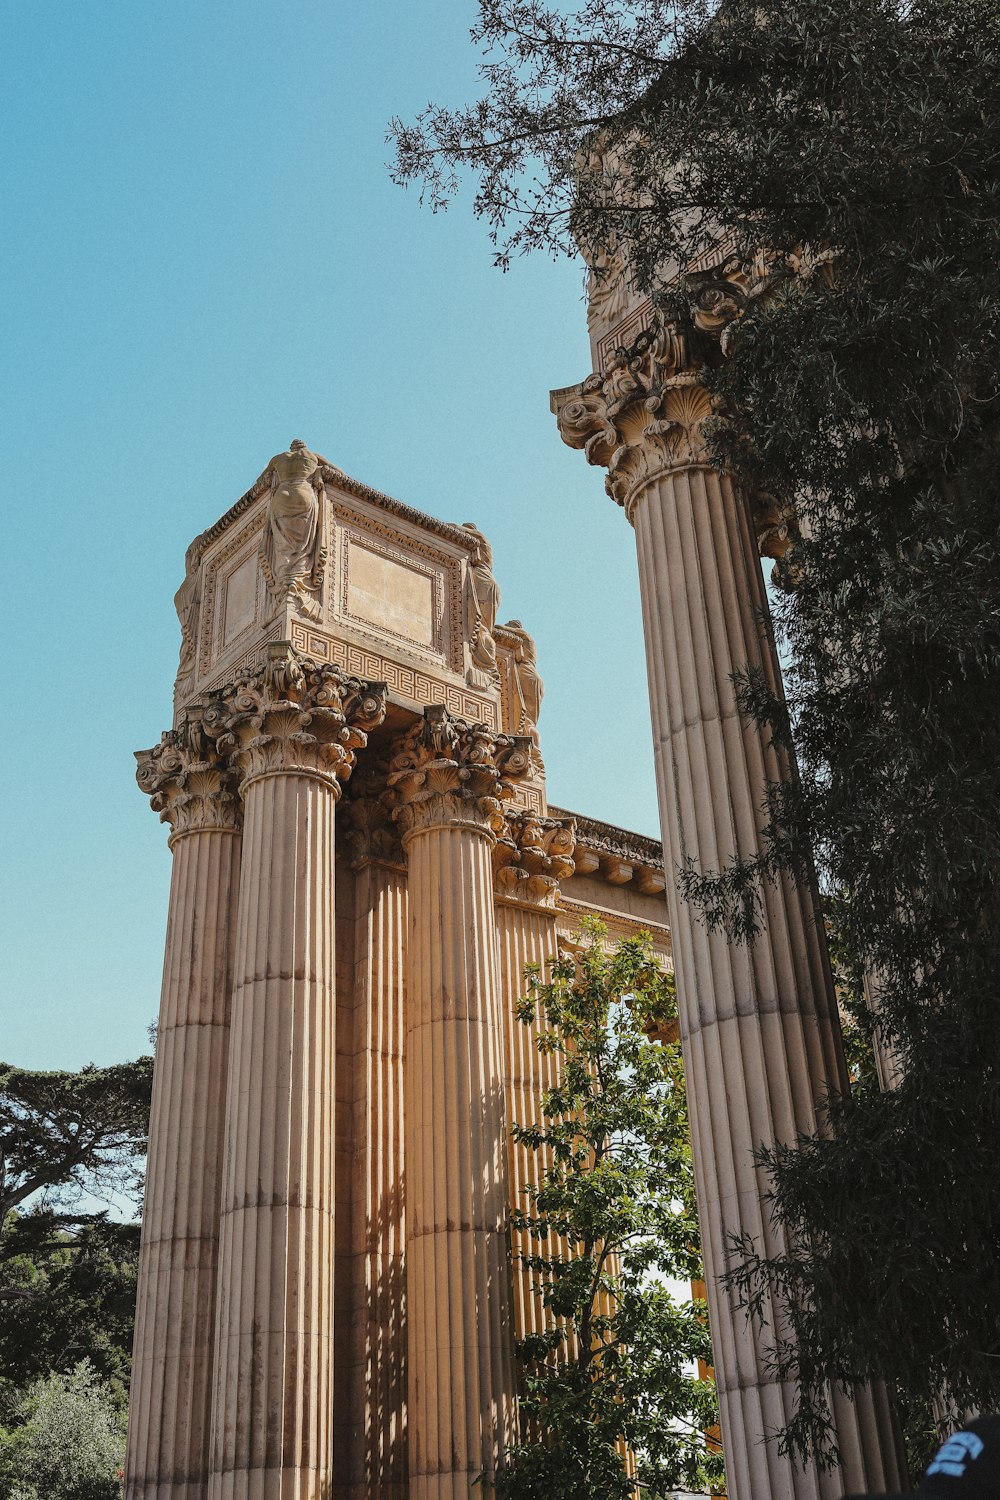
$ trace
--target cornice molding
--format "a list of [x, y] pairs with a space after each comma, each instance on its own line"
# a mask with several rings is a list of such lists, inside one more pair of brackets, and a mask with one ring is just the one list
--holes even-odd
[[[474, 554], [477, 544], [475, 537], [461, 525], [442, 521], [353, 478], [324, 458], [321, 458], [319, 474], [324, 483], [374, 505], [378, 508], [420, 529], [440, 536], [467, 553]], [[253, 484], [215, 523], [197, 536], [188, 549], [186, 563], [188, 571], [197, 566], [207, 549], [259, 500], [270, 491], [270, 469], [266, 469]]]
[[577, 875], [591, 875], [612, 885], [620, 886], [634, 882], [642, 894], [659, 895], [665, 890], [665, 872], [662, 845], [659, 841], [580, 814], [550, 805], [549, 816], [558, 820], [574, 822], [576, 838], [574, 859]]

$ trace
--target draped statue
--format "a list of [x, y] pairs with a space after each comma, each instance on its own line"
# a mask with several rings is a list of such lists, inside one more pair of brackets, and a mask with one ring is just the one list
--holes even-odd
[[323, 519], [320, 500], [323, 482], [320, 471], [326, 461], [309, 450], [301, 439], [294, 439], [287, 450], [271, 459], [265, 474], [271, 477], [265, 530], [260, 552], [261, 564], [273, 603], [272, 614], [287, 600], [294, 599], [307, 617], [319, 619], [321, 611], [317, 594], [321, 586], [326, 551], [323, 541]]
[[466, 626], [473, 663], [483, 671], [492, 674], [496, 672], [496, 649], [493, 633], [500, 600], [500, 590], [492, 571], [493, 554], [491, 545], [483, 533], [471, 523], [463, 523], [463, 528], [471, 533], [477, 543], [471, 566], [466, 601]]
[[514, 658], [510, 684], [513, 703], [514, 733], [530, 735], [536, 748], [539, 744], [537, 724], [545, 688], [537, 669], [537, 648], [534, 640], [518, 620], [511, 620], [502, 627], [505, 635], [512, 640]]

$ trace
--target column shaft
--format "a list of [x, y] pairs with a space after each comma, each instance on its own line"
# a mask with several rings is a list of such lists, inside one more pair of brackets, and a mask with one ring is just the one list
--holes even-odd
[[469, 1500], [477, 1475], [493, 1473], [514, 1421], [510, 1259], [506, 1228], [508, 1147], [503, 1074], [503, 1040], [491, 864], [492, 841], [485, 829], [466, 824], [426, 828], [409, 839], [409, 1008], [406, 1044], [407, 1279], [410, 1500]]
[[405, 1500], [407, 1485], [406, 1395], [406, 1330], [403, 1123], [403, 1056], [405, 983], [406, 877], [403, 870], [367, 859], [354, 873], [353, 1003], [354, 1017], [353, 1081], [352, 1228], [344, 1292], [351, 1300], [341, 1328], [342, 1286], [337, 1287], [338, 1391], [342, 1390], [345, 1410], [344, 1453], [338, 1436], [335, 1494], [354, 1500]]
[[839, 1395], [833, 1402], [843, 1469], [833, 1473], [797, 1469], [763, 1436], [785, 1425], [793, 1410], [794, 1390], [772, 1379], [762, 1347], [775, 1331], [750, 1328], [719, 1287], [731, 1234], [749, 1231], [762, 1251], [773, 1254], [783, 1243], [764, 1202], [768, 1184], [751, 1160], [754, 1148], [815, 1130], [822, 1094], [847, 1084], [839, 1028], [816, 893], [784, 877], [763, 889], [763, 931], [751, 947], [734, 946], [723, 932], [711, 932], [677, 893], [676, 872], [689, 856], [700, 870], [718, 870], [755, 854], [760, 846], [765, 782], [788, 774], [759, 728], [739, 715], [731, 673], [748, 665], [762, 669], [770, 686], [778, 687], [778, 660], [767, 626], [767, 600], [748, 510], [725, 477], [699, 466], [663, 474], [647, 484], [631, 507], [637, 541], [660, 808], [694, 1153], [730, 1500], [764, 1496], [803, 1500], [891, 1488], [899, 1482], [894, 1445], [883, 1399], [861, 1391], [855, 1403]]
[[150, 1138], [139, 1267], [126, 1479], [127, 1500], [204, 1500], [208, 1475], [213, 1327], [215, 1311], [221, 1176], [228, 1062], [229, 1014], [241, 837], [236, 827], [193, 830], [175, 840], [150, 1127]]
[[328, 781], [308, 774], [280, 773], [253, 778], [246, 791], [243, 865], [240, 884], [223, 1193], [210, 1500], [315, 1500], [328, 1493], [332, 1471], [334, 963], [334, 818], [337, 794]]

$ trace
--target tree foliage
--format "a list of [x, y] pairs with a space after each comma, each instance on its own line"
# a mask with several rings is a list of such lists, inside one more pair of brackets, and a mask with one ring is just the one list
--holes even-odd
[[54, 1373], [33, 1383], [22, 1403], [19, 1423], [11, 1432], [0, 1431], [0, 1497], [4, 1500], [119, 1500], [124, 1459], [126, 1420], [124, 1406], [100, 1381], [87, 1361], [82, 1361], [64, 1374]]
[[30, 1383], [54, 1370], [67, 1372], [86, 1358], [99, 1377], [127, 1386], [131, 1345], [139, 1232], [138, 1223], [117, 1221], [111, 1211], [140, 1203], [153, 1061], [146, 1057], [101, 1069], [89, 1067], [79, 1072], [36, 1072], [0, 1064], [0, 1417], [9, 1418]]
[[538, 1025], [538, 1047], [556, 1060], [558, 1083], [542, 1099], [540, 1120], [514, 1125], [515, 1139], [539, 1154], [538, 1184], [512, 1218], [530, 1248], [521, 1252], [545, 1311], [544, 1330], [521, 1341], [523, 1433], [496, 1485], [506, 1500], [577, 1500], [589, 1496], [632, 1500], [636, 1489], [624, 1455], [631, 1449], [640, 1478], [655, 1496], [722, 1477], [718, 1459], [708, 1451], [705, 1433], [717, 1420], [714, 1387], [690, 1372], [696, 1358], [710, 1358], [704, 1306], [674, 1301], [667, 1281], [701, 1276], [683, 1079], [678, 1043], [650, 1040], [648, 1026], [667, 1027], [674, 1012], [672, 976], [660, 971], [647, 936], [605, 952], [603, 927], [592, 922], [581, 935], [580, 949], [554, 963], [547, 981], [531, 970], [519, 1018]]
[[[731, 325], [727, 357], [703, 370], [720, 409], [711, 438], [714, 459], [794, 513], [799, 541], [780, 575], [774, 616], [787, 664], [785, 701], [747, 673], [737, 684], [744, 713], [797, 751], [800, 779], [760, 791], [770, 818], [760, 859], [734, 870], [696, 870], [688, 891], [737, 936], [747, 891], [782, 867], [806, 875], [815, 859], [825, 891], [836, 900], [838, 949], [872, 984], [876, 1038], [900, 1059], [902, 1083], [884, 1095], [869, 1087], [833, 1104], [833, 1131], [766, 1150], [776, 1217], [788, 1227], [788, 1253], [768, 1262], [745, 1242], [733, 1278], [752, 1311], [770, 1286], [783, 1302], [793, 1337], [773, 1350], [781, 1374], [799, 1379], [800, 1405], [783, 1439], [798, 1453], [829, 1456], [828, 1383], [883, 1376], [911, 1404], [946, 1388], [960, 1407], [1000, 1406], [1000, 1202], [995, 1143], [1000, 1135], [1000, 542], [998, 355], [1000, 348], [1000, 10], [988, 0], [724, 0], [709, 17], [702, 3], [594, 0], [571, 11], [531, 0], [484, 0], [476, 39], [486, 48], [482, 98], [457, 111], [431, 107], [414, 125], [395, 125], [397, 178], [422, 181], [433, 205], [444, 204], [466, 172], [478, 178], [477, 210], [491, 223], [502, 262], [521, 249], [585, 247], [600, 265], [623, 255], [635, 282], [682, 323], [687, 315], [683, 268], [722, 228], [732, 233], [735, 259], [749, 265], [763, 248], [781, 276]], [[753, 900], [742, 936], [753, 939]]]

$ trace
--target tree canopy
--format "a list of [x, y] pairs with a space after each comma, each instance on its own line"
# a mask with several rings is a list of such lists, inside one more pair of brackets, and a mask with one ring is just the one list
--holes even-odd
[[12, 1417], [29, 1384], [54, 1370], [67, 1372], [86, 1358], [96, 1375], [128, 1388], [139, 1237], [138, 1221], [116, 1217], [140, 1205], [153, 1062], [151, 1056], [105, 1068], [88, 1067], [79, 1072], [37, 1072], [0, 1064], [0, 1370], [0, 1418]]
[[761, 790], [769, 830], [751, 867], [691, 872], [685, 892], [738, 940], [753, 941], [755, 914], [743, 894], [782, 867], [820, 881], [834, 909], [845, 976], [866, 976], [869, 1030], [898, 1063], [897, 1087], [832, 1101], [833, 1131], [767, 1150], [775, 1214], [789, 1228], [789, 1252], [769, 1263], [747, 1242], [733, 1260], [734, 1281], [753, 1310], [768, 1285], [782, 1298], [794, 1337], [773, 1351], [778, 1368], [800, 1382], [800, 1406], [781, 1439], [799, 1454], [831, 1459], [828, 1382], [885, 1378], [909, 1407], [945, 1389], [960, 1408], [1000, 1406], [1000, 1196], [994, 1146], [1000, 1130], [1000, 520], [998, 365], [1000, 345], [1000, 10], [988, 0], [723, 0], [723, 4], [593, 1], [571, 10], [530, 0], [484, 0], [475, 39], [485, 50], [482, 97], [457, 110], [432, 106], [413, 124], [394, 124], [397, 180], [419, 181], [436, 208], [470, 175], [503, 264], [521, 250], [586, 251], [592, 263], [628, 277], [680, 325], [691, 317], [685, 265], [726, 231], [734, 265], [768, 270], [728, 331], [725, 358], [707, 359], [702, 377], [717, 398], [710, 453], [751, 492], [766, 491], [787, 517], [797, 545], [779, 566], [773, 613], [786, 667], [783, 700], [745, 673], [737, 684], [744, 713], [797, 753], [799, 779]]
[[677, 1298], [670, 1284], [702, 1276], [683, 1076], [674, 1025], [673, 975], [660, 969], [647, 935], [605, 951], [606, 930], [593, 921], [582, 930], [578, 949], [554, 962], [546, 979], [533, 969], [519, 1011], [521, 1021], [536, 1025], [538, 1049], [555, 1058], [558, 1083], [542, 1097], [539, 1119], [514, 1123], [514, 1137], [539, 1155], [538, 1182], [512, 1216], [544, 1315], [543, 1329], [520, 1341], [522, 1435], [495, 1484], [506, 1500], [575, 1500], [590, 1496], [634, 1500], [636, 1476], [652, 1495], [721, 1486], [722, 1464], [706, 1435], [718, 1420], [714, 1386], [695, 1374], [695, 1361], [711, 1357], [703, 1304]]

